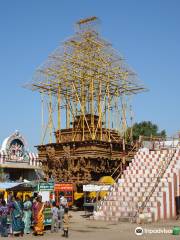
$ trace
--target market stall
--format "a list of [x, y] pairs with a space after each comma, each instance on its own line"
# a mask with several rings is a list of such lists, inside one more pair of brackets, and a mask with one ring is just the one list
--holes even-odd
[[32, 196], [32, 194], [35, 189], [35, 185], [33, 183], [29, 182], [1, 182], [0, 185], [0, 193], [7, 202], [8, 198], [8, 197], [10, 193], [13, 193], [17, 195], [22, 196], [22, 200], [24, 200], [26, 194], [29, 194], [27, 195]]
[[96, 210], [97, 208], [97, 204], [100, 199], [100, 195], [102, 192], [106, 192], [110, 189], [111, 185], [99, 184], [86, 184], [88, 185], [83, 185], [84, 198], [84, 202], [83, 207], [84, 207], [85, 215], [87, 215], [87, 213], [90, 213]]

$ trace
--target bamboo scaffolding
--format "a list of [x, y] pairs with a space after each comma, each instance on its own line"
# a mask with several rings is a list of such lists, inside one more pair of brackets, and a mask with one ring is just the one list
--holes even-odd
[[[106, 132], [109, 143], [112, 139], [111, 132], [111, 125], [120, 135], [124, 134], [127, 128], [127, 109], [126, 96], [136, 94], [146, 90], [139, 80], [136, 73], [128, 66], [125, 60], [112, 46], [109, 42], [101, 38], [97, 26], [98, 19], [95, 16], [90, 18], [84, 19], [77, 22], [76, 27], [76, 32], [74, 36], [69, 38], [48, 57], [47, 61], [40, 66], [36, 71], [33, 79], [27, 87], [34, 91], [38, 91], [49, 96], [49, 103], [48, 112], [49, 116], [48, 125], [50, 137], [48, 141], [52, 142], [53, 121], [52, 104], [52, 97], [56, 99], [57, 103], [57, 129], [59, 132], [59, 137], [58, 142], [61, 142], [62, 116], [64, 117], [62, 111], [66, 111], [65, 117], [66, 119], [66, 128], [70, 128], [70, 124], [76, 121], [77, 116], [82, 115], [77, 121], [76, 127], [73, 123], [73, 127], [72, 141], [75, 141], [80, 127], [82, 131], [82, 141], [85, 141], [86, 128], [90, 135], [92, 140], [98, 139], [103, 140], [103, 129], [108, 128]], [[43, 116], [42, 127], [44, 131], [44, 118]], [[87, 117], [88, 113], [90, 116], [90, 122]], [[97, 114], [98, 120], [95, 119]]]

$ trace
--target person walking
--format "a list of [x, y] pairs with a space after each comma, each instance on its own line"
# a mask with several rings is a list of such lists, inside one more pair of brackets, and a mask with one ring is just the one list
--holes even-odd
[[5, 200], [1, 200], [0, 207], [0, 231], [1, 237], [8, 237], [8, 229], [7, 220], [7, 216], [9, 212], [9, 210], [6, 204]]
[[64, 222], [63, 228], [64, 232], [63, 236], [66, 237], [68, 237], [69, 231], [69, 222], [71, 217], [72, 217], [68, 212], [68, 208], [65, 208], [64, 211], [64, 215], [63, 224]]
[[37, 196], [36, 200], [33, 205], [33, 211], [34, 227], [34, 235], [43, 235], [44, 233], [44, 213], [43, 215], [44, 207], [44, 203], [42, 202], [42, 198], [39, 194], [39, 196]]
[[67, 200], [64, 196], [64, 195], [63, 191], [60, 195], [59, 206], [59, 214], [60, 228], [63, 229], [63, 222], [64, 212], [65, 208], [68, 208], [68, 204]]
[[32, 207], [32, 204], [30, 200], [30, 196], [28, 194], [27, 196], [26, 194], [25, 199], [23, 206], [23, 210], [24, 208], [23, 213], [24, 229], [24, 233], [27, 234], [31, 233], [30, 232], [31, 225], [32, 209], [31, 211]]
[[58, 232], [59, 224], [59, 208], [57, 207], [55, 201], [54, 203], [53, 201], [51, 210], [52, 216], [51, 231], [52, 232]]

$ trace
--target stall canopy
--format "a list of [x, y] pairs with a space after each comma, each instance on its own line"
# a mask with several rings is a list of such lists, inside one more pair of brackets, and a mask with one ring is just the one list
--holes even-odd
[[4, 182], [0, 183], [0, 189], [3, 189], [9, 191], [33, 191], [35, 189], [35, 185], [33, 183], [27, 182], [29, 183], [21, 182], [17, 183], [13, 182]]

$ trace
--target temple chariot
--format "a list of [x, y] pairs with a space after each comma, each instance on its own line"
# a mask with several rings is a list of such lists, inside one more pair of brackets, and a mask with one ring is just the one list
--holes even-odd
[[61, 44], [35, 72], [32, 82], [25, 86], [40, 93], [42, 106], [42, 134], [41, 143], [37, 146], [39, 159], [47, 176], [58, 181], [65, 181], [74, 182], [78, 184], [97, 181], [103, 176], [110, 175], [116, 178], [120, 176], [123, 170], [130, 160], [136, 150], [135, 145], [131, 142], [132, 129], [130, 128], [133, 119], [130, 101], [132, 96], [145, 90], [144, 86], [140, 82], [136, 74], [127, 64], [125, 60], [112, 46], [109, 42], [101, 38], [99, 27], [99, 20], [96, 16], [77, 21], [74, 36], [70, 37]]

